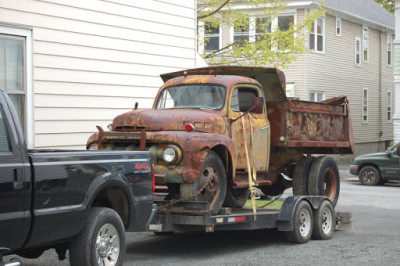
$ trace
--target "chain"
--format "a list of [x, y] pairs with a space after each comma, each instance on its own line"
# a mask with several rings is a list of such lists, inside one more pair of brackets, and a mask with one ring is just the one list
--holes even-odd
[[213, 172], [203, 186], [194, 194], [188, 197], [179, 199], [177, 200], [172, 199], [169, 203], [159, 206], [157, 211], [160, 213], [168, 213], [189, 214], [196, 215], [201, 214], [210, 213], [218, 198], [220, 193], [220, 190], [218, 189], [213, 201], [210, 205], [210, 206], [208, 210], [192, 210], [166, 209], [173, 206], [180, 202], [187, 201], [189, 201], [200, 195], [201, 192], [206, 189], [207, 186], [211, 184], [212, 180], [217, 176]]

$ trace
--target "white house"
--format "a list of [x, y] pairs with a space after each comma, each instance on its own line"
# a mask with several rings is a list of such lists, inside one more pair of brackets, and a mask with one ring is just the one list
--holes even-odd
[[136, 101], [140, 102], [140, 107], [150, 107], [158, 88], [162, 84], [159, 74], [167, 72], [196, 67], [198, 62], [196, 46], [196, 0], [150, 0], [142, 1], [108, 0], [3, 0], [0, 3], [0, 87], [8, 92], [20, 116], [29, 148], [52, 148], [75, 149], [83, 148], [89, 135], [96, 131], [95, 125], [106, 127], [112, 120], [114, 116], [133, 108]]

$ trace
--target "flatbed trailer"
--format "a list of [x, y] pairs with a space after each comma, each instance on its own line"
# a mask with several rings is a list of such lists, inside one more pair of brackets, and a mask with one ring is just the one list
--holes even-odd
[[284, 231], [289, 241], [295, 243], [305, 243], [312, 239], [330, 239], [335, 229], [348, 228], [351, 223], [351, 213], [335, 213], [332, 204], [328, 198], [324, 196], [289, 196], [284, 201], [280, 209], [275, 209], [257, 208], [255, 215], [252, 208], [224, 208], [218, 215], [212, 215], [210, 211], [210, 207], [208, 202], [180, 202], [174, 203], [163, 201], [155, 201], [159, 207], [159, 211], [149, 226], [150, 231], [157, 233], [178, 232], [199, 231], [212, 232], [217, 231], [238, 230], [276, 229], [279, 231]]

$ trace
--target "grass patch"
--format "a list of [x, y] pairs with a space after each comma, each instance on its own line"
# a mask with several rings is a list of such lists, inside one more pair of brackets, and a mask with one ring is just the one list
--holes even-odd
[[[271, 200], [256, 200], [256, 207], [259, 208], [277, 209], [279, 209], [281, 208], [283, 203], [281, 200], [277, 200], [271, 203]], [[247, 207], [252, 208], [252, 203], [251, 199], [248, 199], [244, 207]]]

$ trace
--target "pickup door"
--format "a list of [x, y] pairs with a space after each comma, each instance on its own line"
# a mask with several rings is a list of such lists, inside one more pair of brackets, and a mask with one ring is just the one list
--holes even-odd
[[18, 121], [14, 109], [10, 110], [8, 107], [10, 103], [7, 103], [0, 90], [0, 237], [0, 247], [5, 247], [12, 250], [21, 247], [25, 241], [29, 231], [31, 218], [30, 213], [30, 167], [26, 152], [22, 151], [23, 143], [22, 136], [18, 135], [21, 131], [14, 121]]

